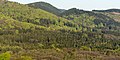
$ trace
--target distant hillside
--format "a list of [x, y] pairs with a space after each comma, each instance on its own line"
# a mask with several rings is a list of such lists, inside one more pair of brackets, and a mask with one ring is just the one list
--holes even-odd
[[37, 25], [44, 26], [45, 27], [49, 27], [49, 29], [53, 29], [54, 27], [54, 30], [59, 29], [74, 30], [76, 30], [77, 26], [77, 24], [75, 24], [72, 22], [66, 19], [59, 17], [58, 17], [55, 15], [45, 11], [41, 9], [37, 9], [30, 7], [26, 5], [19, 4], [19, 3], [12, 2], [8, 2], [2, 5], [0, 5], [0, 8], [3, 8], [1, 9], [0, 10], [0, 13], [6, 16], [10, 16], [12, 19], [17, 20], [21, 22], [25, 22], [30, 23]]
[[[103, 31], [109, 31], [112, 29], [108, 29], [112, 27], [112, 28], [116, 28], [112, 30], [116, 30], [119, 31], [120, 23], [115, 21], [114, 20], [113, 18], [104, 14], [100, 13], [95, 13], [91, 11], [87, 11], [81, 10], [74, 8], [67, 10], [62, 13], [61, 16], [69, 20], [70, 20], [79, 25], [80, 24], [81, 24], [88, 29], [89, 28], [95, 29], [94, 28], [99, 30], [99, 29]], [[117, 27], [114, 26], [119, 26]]]
[[[110, 29], [111, 31], [116, 30], [118, 31], [117, 26], [118, 28], [120, 24], [117, 22], [116, 22], [110, 17], [106, 15], [100, 13], [96, 13], [89, 11], [80, 10], [75, 8], [70, 9], [65, 11], [60, 14], [62, 16], [60, 17], [55, 15], [44, 10], [40, 9], [36, 9], [32, 7], [30, 7], [27, 5], [23, 5], [18, 3], [12, 2], [8, 2], [0, 6], [0, 8], [3, 8], [1, 9], [0, 10], [1, 14], [5, 15], [6, 16], [10, 16], [12, 19], [17, 20], [21, 22], [25, 22], [30, 23], [37, 25], [43, 26], [53, 30], [59, 30], [74, 31], [81, 31], [84, 26], [84, 31], [93, 31], [95, 28], [98, 32], [100, 28], [100, 31], [103, 30], [109, 29], [110, 26], [110, 28], [112, 27], [113, 29]], [[44, 5], [43, 3], [42, 5]]]
[[64, 9], [59, 9], [48, 3], [44, 2], [34, 2], [36, 3], [32, 3], [28, 4], [28, 6], [36, 8], [39, 8], [49, 12], [54, 14], [58, 15], [64, 11]]
[[[91, 19], [89, 20], [90, 22], [94, 22], [93, 24], [100, 24], [100, 23], [110, 24], [110, 23], [106, 23], [109, 22], [109, 20], [112, 20], [113, 19], [103, 14], [100, 14], [100, 13], [95, 13], [90, 11], [79, 10], [79, 9], [73, 8], [65, 11], [61, 14], [62, 17], [67, 18], [68, 20], [73, 20], [73, 21], [75, 20], [78, 21], [78, 20], [85, 20], [85, 19], [89, 19], [91, 17]], [[90, 21], [90, 20], [93, 20], [93, 21]], [[87, 23], [87, 22], [84, 22], [84, 23]], [[95, 21], [97, 21], [95, 22]], [[80, 18], [81, 17], [81, 18]], [[77, 20], [76, 19], [77, 19]], [[80, 22], [81, 23], [81, 22]]]
[[120, 9], [110, 9], [106, 10], [92, 10], [95, 12], [116, 12], [120, 13]]
[[80, 10], [76, 8], [72, 8], [68, 10], [67, 10], [60, 14], [62, 15], [66, 15], [77, 14], [77, 15], [85, 12], [83, 11], [85, 10]]
[[114, 19], [115, 21], [120, 22], [120, 9], [110, 9], [106, 10], [93, 10], [93, 12], [101, 13]]

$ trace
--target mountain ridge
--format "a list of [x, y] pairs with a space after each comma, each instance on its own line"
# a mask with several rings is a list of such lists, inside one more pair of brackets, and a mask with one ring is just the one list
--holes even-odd
[[41, 9], [45, 10], [49, 12], [57, 15], [63, 12], [65, 10], [63, 9], [59, 9], [50, 4], [46, 2], [33, 2], [35, 3], [31, 3], [27, 4], [28, 6]]
[[120, 13], [120, 9], [114, 9], [110, 8], [112, 9], [102, 10], [91, 10], [94, 12], [116, 12]]

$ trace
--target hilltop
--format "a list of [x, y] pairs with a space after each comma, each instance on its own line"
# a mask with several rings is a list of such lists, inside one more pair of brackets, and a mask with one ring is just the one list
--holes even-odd
[[64, 11], [64, 9], [59, 9], [50, 4], [46, 2], [34, 2], [36, 3], [32, 3], [28, 4], [28, 6], [36, 8], [42, 9], [49, 12], [54, 14], [57, 15], [58, 15]]

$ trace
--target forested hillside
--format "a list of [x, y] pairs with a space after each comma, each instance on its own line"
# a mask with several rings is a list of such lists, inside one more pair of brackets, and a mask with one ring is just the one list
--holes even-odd
[[54, 13], [52, 14], [58, 15], [64, 11], [64, 9], [59, 9], [46, 2], [34, 2], [36, 3], [32, 3], [28, 4], [28, 6], [40, 9], [42, 9], [51, 13]]
[[[71, 8], [73, 9], [66, 10], [61, 13], [56, 13], [60, 15], [59, 16], [63, 17], [64, 18], [71, 21], [72, 22], [78, 25], [79, 26], [75, 29], [78, 30], [76, 29], [81, 30], [83, 29], [85, 31], [100, 32], [105, 33], [109, 33], [107, 34], [112, 33], [114, 33], [112, 32], [117, 33], [118, 33], [120, 29], [120, 24], [118, 20], [120, 18], [117, 16], [113, 16], [115, 15], [111, 16], [113, 15], [109, 16], [101, 13], [92, 12], [95, 10], [91, 11], [87, 11], [81, 10], [75, 8]], [[46, 2], [38, 2], [36, 3], [28, 4], [29, 6], [33, 7], [37, 7], [45, 4], [42, 4]], [[104, 11], [106, 11], [113, 12], [111, 11], [117, 12], [120, 10], [118, 9], [111, 9], [107, 10]], [[52, 9], [46, 9], [48, 10], [42, 9], [51, 13], [53, 12], [47, 11]], [[32, 4], [35, 6], [31, 6]], [[46, 4], [48, 4], [47, 2]], [[46, 7], [48, 7], [47, 5]], [[96, 9], [95, 11], [97, 11]]]
[[120, 22], [120, 9], [109, 9], [107, 10], [93, 10], [93, 12], [96, 12], [104, 14], [114, 19], [115, 21]]
[[120, 9], [110, 9], [106, 10], [92, 10], [95, 12], [116, 12], [120, 13]]
[[67, 10], [62, 13], [61, 16], [71, 21], [72, 21], [77, 24], [82, 24], [82, 26], [83, 26], [86, 31], [87, 29], [87, 31], [91, 29], [94, 33], [96, 31], [99, 32], [105, 33], [108, 32], [106, 33], [115, 32], [119, 32], [120, 28], [120, 23], [114, 20], [115, 19], [107, 15], [101, 13], [97, 13], [89, 11], [80, 10], [75, 8], [73, 8], [68, 10]]
[[57, 17], [57, 16], [50, 13], [42, 10], [40, 9], [36, 9], [26, 6], [28, 5], [23, 5], [18, 3], [12, 2], [7, 2], [6, 4], [2, 5], [1, 4], [1, 8], [2, 8], [4, 9], [0, 9], [0, 10], [2, 13], [3, 14], [9, 16], [15, 20], [20, 20], [18, 21], [32, 23], [34, 24], [43, 26], [48, 27], [51, 29], [53, 28], [61, 30], [62, 29], [63, 29], [66, 30], [64, 29], [71, 30], [76, 30], [77, 26], [78, 28], [77, 24], [72, 23], [74, 22], [69, 21], [66, 19], [59, 17]]
[[[114, 20], [114, 16], [110, 16], [106, 14], [97, 12], [87, 11], [81, 10], [74, 8], [67, 10], [59, 14], [59, 16], [55, 15], [54, 14], [53, 12], [45, 10], [41, 8], [37, 9], [32, 6], [30, 6], [22, 4], [15, 2], [6, 1], [2, 1], [2, 5], [0, 5], [0, 60], [108, 60], [112, 59], [113, 60], [120, 60], [120, 24], [119, 22]], [[47, 8], [52, 5], [50, 5], [47, 6], [45, 5], [48, 3], [44, 3], [42, 2], [41, 4], [46, 6], [45, 8]], [[54, 7], [52, 11], [57, 8]]]

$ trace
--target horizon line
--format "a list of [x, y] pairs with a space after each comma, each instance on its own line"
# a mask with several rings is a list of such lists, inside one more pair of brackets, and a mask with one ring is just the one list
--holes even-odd
[[[78, 7], [80, 8], [75, 7], [69, 8], [59, 8], [52, 4], [48, 2], [44, 1], [38, 1], [26, 3], [23, 3], [15, 1], [10, 1], [11, 2], [15, 2], [26, 5], [28, 4], [35, 3], [44, 2], [49, 4], [53, 6], [58, 9], [62, 9], [67, 10], [74, 8], [81, 10], [89, 11], [98, 10], [105, 10], [116, 9], [120, 9], [120, 8], [103, 8], [97, 9], [99, 8], [87, 9], [82, 8]], [[8, 0], [8, 1], [9, 1], [9, 0]]]

